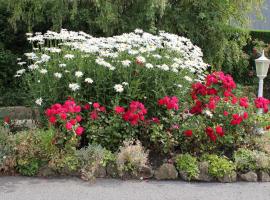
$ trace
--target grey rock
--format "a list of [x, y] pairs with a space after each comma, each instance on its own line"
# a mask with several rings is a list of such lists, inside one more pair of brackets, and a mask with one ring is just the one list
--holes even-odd
[[259, 171], [261, 172], [258, 172], [258, 180], [262, 182], [270, 182], [270, 177], [268, 173], [263, 171]]
[[143, 179], [148, 179], [153, 177], [153, 173], [154, 174], [152, 169], [150, 168], [152, 167], [147, 166], [143, 166], [140, 170], [138, 174], [138, 178]]
[[225, 183], [230, 183], [238, 181], [237, 180], [237, 176], [236, 172], [232, 172], [231, 174], [227, 174], [223, 177], [222, 178], [218, 178], [219, 181]]
[[58, 175], [56, 173], [56, 172], [51, 169], [47, 166], [43, 166], [45, 167], [40, 168], [38, 174], [38, 176], [43, 177], [50, 177]]
[[6, 116], [8, 116], [12, 119], [22, 120], [27, 119], [32, 119], [34, 120], [39, 118], [39, 112], [37, 108], [32, 108], [20, 106], [16, 106], [14, 107], [1, 107], [0, 110], [0, 118], [2, 118]]
[[176, 169], [173, 164], [170, 164], [166, 163], [164, 164], [156, 170], [155, 174], [155, 178], [159, 180], [168, 180], [177, 179], [178, 175], [178, 173]]
[[200, 162], [199, 165], [199, 170], [200, 172], [198, 178], [199, 181], [209, 182], [213, 180], [213, 179], [209, 174], [208, 170], [209, 166], [208, 162], [203, 161], [205, 162]]
[[248, 172], [244, 174], [240, 174], [240, 176], [241, 180], [249, 182], [257, 182], [258, 178], [257, 174], [255, 172], [251, 171], [249, 172]]
[[187, 173], [183, 171], [179, 171], [179, 174], [182, 179], [186, 181], [190, 181], [188, 177], [188, 174]]

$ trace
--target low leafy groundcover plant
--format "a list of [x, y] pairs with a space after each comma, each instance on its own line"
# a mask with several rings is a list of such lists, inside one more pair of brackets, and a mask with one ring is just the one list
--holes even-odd
[[207, 155], [207, 154], [202, 157], [203, 162], [204, 161], [207, 161], [209, 164], [209, 169], [208, 167], [209, 173], [210, 175], [215, 178], [222, 178], [226, 175], [230, 175], [234, 172], [235, 168], [235, 166], [233, 162], [229, 160], [225, 157], [220, 157], [216, 155]]
[[176, 158], [176, 166], [178, 170], [187, 174], [188, 181], [189, 180], [190, 180], [198, 178], [199, 172], [198, 162], [196, 157], [194, 157], [189, 154], [181, 154], [183, 155], [178, 155]]
[[255, 150], [251, 150], [243, 148], [240, 149], [234, 152], [234, 156], [233, 156], [237, 170], [243, 172], [254, 171], [258, 171], [260, 170], [268, 172], [270, 171], [270, 160], [269, 156], [265, 153], [260, 151]]

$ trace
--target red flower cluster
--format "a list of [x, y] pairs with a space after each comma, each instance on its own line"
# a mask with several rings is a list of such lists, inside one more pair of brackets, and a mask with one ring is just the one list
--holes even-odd
[[241, 107], [248, 108], [249, 104], [248, 99], [247, 97], [242, 97], [244, 98], [239, 98], [239, 104]]
[[221, 85], [221, 87], [225, 89], [226, 92], [230, 92], [237, 87], [233, 79], [230, 75], [226, 74], [226, 76], [223, 72], [219, 71], [211, 74], [206, 77], [206, 86], [209, 87], [213, 85]]
[[48, 118], [50, 123], [54, 125], [56, 125], [57, 122], [61, 123], [65, 123], [65, 127], [67, 131], [73, 131], [79, 136], [83, 134], [84, 130], [84, 128], [80, 126], [80, 122], [82, 121], [82, 117], [78, 114], [81, 112], [81, 107], [74, 102], [74, 100], [68, 100], [62, 105], [58, 103], [53, 105], [45, 111], [45, 113]]
[[223, 127], [218, 125], [217, 127], [216, 125], [215, 132], [213, 128], [209, 127], [205, 128], [207, 129], [205, 130], [209, 138], [214, 142], [216, 141], [217, 137], [218, 134], [221, 138], [222, 137], [224, 136], [224, 132]]
[[[99, 113], [102, 112], [102, 113], [106, 112], [106, 108], [105, 107], [100, 105], [100, 104], [96, 102], [97, 103], [93, 103], [93, 111], [90, 112], [90, 118], [93, 120], [97, 120], [99, 116]], [[89, 104], [89, 109], [87, 106], [88, 110], [90, 109], [90, 105]]]
[[133, 126], [138, 124], [140, 121], [144, 121], [145, 117], [146, 113], [147, 115], [147, 110], [143, 104], [141, 102], [137, 101], [132, 101], [129, 106], [129, 107], [126, 112], [125, 109], [123, 107], [117, 106], [116, 105], [115, 109], [114, 109], [117, 114], [121, 114], [123, 119], [128, 122]]
[[166, 106], [167, 109], [170, 110], [178, 110], [179, 108], [178, 102], [179, 102], [178, 98], [175, 96], [172, 97], [166, 96], [165, 97], [159, 100], [158, 101], [158, 105], [163, 106], [163, 105]]
[[269, 109], [270, 101], [270, 100], [267, 99], [262, 97], [260, 97], [256, 99], [255, 100], [254, 102], [256, 107], [260, 109], [263, 109], [264, 112], [267, 113]]

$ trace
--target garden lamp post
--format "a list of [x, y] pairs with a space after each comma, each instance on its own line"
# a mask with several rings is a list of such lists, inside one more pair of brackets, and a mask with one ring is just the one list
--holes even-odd
[[[263, 50], [262, 56], [255, 60], [256, 66], [256, 70], [257, 76], [259, 79], [259, 84], [258, 97], [263, 97], [263, 89], [264, 79], [267, 75], [270, 62], [270, 61], [266, 56], [265, 58], [264, 52]], [[260, 109], [259, 114], [261, 114], [262, 113], [262, 109]]]

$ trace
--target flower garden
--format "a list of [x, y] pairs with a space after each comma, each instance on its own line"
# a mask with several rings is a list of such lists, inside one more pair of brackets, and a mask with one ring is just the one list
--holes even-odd
[[[0, 163], [1, 175], [18, 174], [26, 176], [77, 176], [87, 181], [92, 181], [96, 178], [105, 177], [128, 179], [182, 179], [188, 181], [209, 181], [232, 182], [237, 180], [254, 181], [270, 181], [270, 152], [265, 140], [270, 128], [270, 115], [269, 111], [270, 100], [262, 97], [258, 98], [248, 91], [239, 89], [231, 75], [221, 71], [211, 71], [209, 65], [203, 62], [203, 52], [187, 38], [161, 31], [155, 35], [137, 29], [133, 32], [111, 37], [94, 37], [83, 32], [74, 32], [63, 29], [59, 32], [33, 33], [26, 34], [33, 51], [25, 53], [25, 57], [17, 61], [20, 68], [16, 73], [14, 78], [21, 82], [29, 92], [29, 101], [40, 110], [39, 128], [16, 133], [10, 132], [13, 121], [7, 116], [0, 131]], [[264, 135], [258, 134], [258, 129], [264, 129]], [[264, 114], [257, 114], [260, 109]]]

